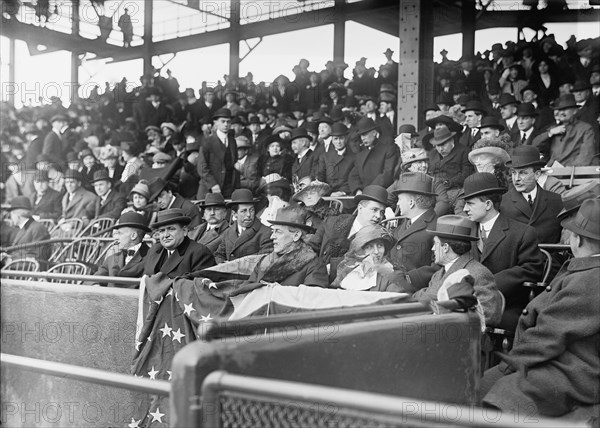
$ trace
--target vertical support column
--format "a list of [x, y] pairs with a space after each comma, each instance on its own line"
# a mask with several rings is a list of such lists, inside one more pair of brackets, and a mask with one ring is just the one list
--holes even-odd
[[[71, 53], [70, 94], [71, 103], [76, 102], [79, 98], [78, 94], [79, 84], [79, 69], [80, 63], [79, 52], [73, 51]], [[71, 4], [72, 35], [79, 35], [80, 24], [79, 7], [79, 0], [73, 0]]]
[[345, 52], [345, 25], [346, 19], [344, 5], [346, 0], [335, 0], [335, 6], [334, 37], [333, 58], [334, 62], [344, 62]]
[[[15, 60], [15, 49], [16, 47], [15, 38], [10, 37], [9, 40], [9, 60], [8, 81], [9, 85], [13, 85], [12, 90], [8, 91], [9, 93], [9, 98], [8, 100], [13, 106], [15, 102], [16, 84], [16, 80], [15, 67], [16, 69]], [[25, 102], [25, 100], [22, 101]]]
[[399, 35], [400, 42], [399, 53], [398, 84], [398, 93], [397, 110], [398, 124], [417, 124], [419, 116], [418, 112], [419, 100], [419, 69], [420, 57], [419, 46], [421, 10], [421, 0], [400, 0]]
[[153, 41], [153, 1], [146, 1], [142, 2], [144, 9], [144, 30], [143, 59], [143, 74], [150, 74], [152, 67]]
[[426, 4], [421, 9], [419, 39], [419, 93], [418, 130], [424, 126], [424, 116], [421, 112], [423, 107], [435, 103], [434, 76], [434, 65], [433, 61], [434, 55], [434, 35], [433, 31], [434, 27], [434, 8]]
[[462, 41], [462, 55], [473, 55], [475, 50], [475, 25], [476, 17], [475, 0], [462, 0], [462, 17], [461, 22], [463, 38]]
[[239, 49], [240, 41], [240, 0], [231, 0], [230, 17], [230, 38], [229, 43], [230, 47], [229, 74], [231, 80], [237, 80], [239, 77], [240, 51]]

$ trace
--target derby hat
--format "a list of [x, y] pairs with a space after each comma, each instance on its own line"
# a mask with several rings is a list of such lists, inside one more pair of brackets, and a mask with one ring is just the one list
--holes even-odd
[[463, 113], [469, 111], [474, 111], [479, 112], [484, 115], [487, 115], [487, 111], [484, 105], [479, 101], [475, 100], [471, 100], [466, 103], [464, 108], [462, 110]]
[[318, 134], [318, 123], [317, 123], [313, 121], [308, 121], [304, 123], [305, 124], [301, 127], [305, 127], [308, 133], [311, 134]]
[[373, 130], [378, 130], [378, 125], [370, 118], [366, 117], [362, 117], [357, 123], [358, 131], [359, 134], [365, 134]]
[[506, 166], [510, 168], [522, 168], [532, 166], [544, 166], [546, 162], [540, 159], [540, 153], [537, 147], [528, 145], [522, 145], [513, 149], [511, 159], [510, 161], [506, 162]]
[[435, 129], [433, 133], [433, 138], [430, 139], [430, 143], [434, 145], [435, 146], [443, 144], [449, 140], [451, 140], [456, 134], [456, 132], [452, 132], [447, 128], [438, 128], [440, 129]]
[[500, 107], [503, 107], [511, 104], [518, 105], [519, 103], [513, 95], [509, 93], [502, 93], [499, 98], [498, 103]]
[[353, 237], [350, 244], [350, 251], [359, 252], [369, 243], [378, 240], [382, 240], [384, 245], [385, 250], [384, 254], [388, 254], [396, 241], [390, 231], [386, 228], [378, 224], [371, 224], [361, 228]]
[[574, 95], [570, 93], [566, 94], [562, 94], [557, 100], [552, 108], [554, 110], [559, 110], [571, 108], [577, 108], [578, 106], [575, 99]]
[[494, 174], [484, 172], [482, 173], [474, 173], [466, 178], [463, 187], [463, 194], [459, 199], [468, 199], [472, 197], [490, 194], [503, 194], [508, 190], [500, 185], [497, 178]]
[[255, 116], [251, 116], [248, 121], [249, 124], [261, 124], [260, 120], [258, 116], [254, 115]]
[[575, 216], [561, 222], [561, 226], [579, 235], [592, 239], [596, 241], [600, 240], [600, 199], [596, 198], [594, 199], [588, 199], [584, 201]]
[[106, 169], [102, 169], [95, 172], [94, 172], [92, 180], [89, 182], [92, 183], [92, 184], [99, 181], [103, 181], [112, 182], [112, 181], [107, 170]]
[[538, 112], [533, 104], [528, 102], [529, 103], [523, 103], [517, 106], [517, 116], [526, 117], [535, 117], [539, 115], [539, 112]]
[[474, 166], [475, 162], [475, 157], [479, 155], [484, 154], [490, 155], [498, 159], [500, 165], [503, 165], [511, 159], [509, 154], [505, 150], [500, 147], [489, 146], [485, 146], [480, 148], [474, 149], [468, 154], [468, 159]]
[[129, 227], [142, 230], [146, 232], [150, 232], [152, 230], [148, 227], [146, 219], [143, 215], [136, 212], [128, 212], [121, 215], [117, 223], [111, 228], [118, 229], [124, 227]]
[[587, 90], [591, 89], [591, 85], [589, 81], [577, 80], [574, 84], [571, 90], [571, 93], [576, 92]]
[[308, 216], [308, 211], [302, 207], [296, 206], [286, 206], [288, 207], [279, 208], [276, 213], [274, 220], [269, 220], [270, 225], [280, 225], [303, 229], [309, 233], [314, 233], [315, 229], [311, 226], [306, 224]]
[[319, 112], [316, 112], [313, 116], [313, 121], [318, 125], [321, 123], [326, 123], [330, 125], [334, 124], [333, 123], [333, 120], [327, 116]]
[[484, 128], [488, 128], [499, 129], [497, 130], [502, 131], [505, 129], [504, 125], [500, 123], [500, 121], [497, 117], [491, 116], [487, 116], [482, 119], [480, 124], [477, 128], [481, 129]]
[[15, 196], [11, 201], [8, 209], [12, 211], [17, 209], [32, 210], [32, 207], [31, 202], [29, 198], [25, 196]]
[[421, 148], [414, 148], [403, 151], [401, 154], [402, 166], [406, 166], [412, 163], [420, 161], [425, 161], [429, 162], [429, 158], [425, 149]]
[[386, 189], [381, 186], [377, 185], [368, 185], [363, 189], [363, 193], [354, 197], [354, 202], [358, 203], [363, 200], [370, 200], [381, 203], [388, 207], [389, 203], [389, 195]]
[[191, 221], [191, 218], [185, 215], [182, 209], [176, 208], [169, 209], [158, 211], [156, 221], [150, 226], [154, 229], [157, 229], [163, 226], [174, 224], [188, 225]]
[[200, 201], [197, 205], [203, 208], [210, 207], [226, 207], [226, 203], [224, 198], [221, 193], [207, 193], [205, 199]]
[[144, 180], [140, 180], [132, 189], [129, 194], [132, 196], [135, 193], [140, 195], [144, 197], [149, 201], [150, 199], [150, 190], [148, 185], [146, 181]]
[[290, 142], [296, 139], [303, 138], [305, 138], [310, 139], [310, 138], [306, 129], [302, 127], [298, 127], [300, 128], [296, 128], [291, 131], [291, 135]]
[[600, 183], [594, 181], [590, 181], [586, 183], [572, 188], [561, 195], [564, 208], [560, 211], [557, 217], [560, 221], [573, 214], [579, 209], [585, 200], [589, 199], [598, 198], [600, 195]]
[[213, 114], [212, 119], [213, 120], [215, 120], [219, 118], [227, 118], [231, 119], [232, 118], [232, 114], [230, 109], [224, 108], [220, 108]]
[[434, 191], [433, 177], [420, 172], [408, 172], [400, 175], [394, 184], [394, 188], [392, 192], [395, 194], [406, 193], [410, 193], [419, 194], [427, 196], [438, 196]]
[[454, 132], [458, 132], [462, 130], [462, 126], [450, 117], [444, 114], [441, 114], [437, 116], [425, 121], [425, 124], [429, 127], [434, 129], [438, 123], [445, 124], [450, 131]]
[[237, 148], [239, 149], [242, 148], [250, 148], [253, 146], [252, 145], [247, 137], [243, 135], [241, 135], [235, 138]]
[[336, 122], [338, 123], [334, 123], [332, 127], [331, 136], [344, 136], [349, 134], [349, 130], [347, 126], [342, 123]]
[[408, 133], [409, 134], [413, 137], [417, 135], [418, 135], [414, 126], [415, 125], [409, 124], [402, 124], [398, 130], [398, 134]]
[[436, 236], [455, 240], [468, 241], [475, 241], [479, 239], [477, 232], [477, 224], [465, 216], [455, 215], [446, 215], [438, 218], [435, 230], [426, 229], [428, 232]]
[[236, 189], [232, 194], [230, 202], [227, 202], [226, 206], [229, 207], [240, 204], [255, 204], [259, 201], [254, 198], [252, 192], [248, 189]]
[[83, 176], [81, 172], [77, 170], [71, 169], [69, 169], [65, 172], [64, 176], [65, 180], [68, 179], [75, 179], [81, 181], [79, 182], [83, 181]]

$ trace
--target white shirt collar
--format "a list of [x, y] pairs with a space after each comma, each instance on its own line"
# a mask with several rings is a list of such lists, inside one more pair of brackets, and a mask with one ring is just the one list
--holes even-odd
[[358, 220], [358, 218], [356, 218], [353, 223], [350, 231], [348, 235], [348, 237], [350, 237], [357, 233], [359, 231], [364, 227]]
[[445, 273], [447, 273], [452, 266], [458, 259], [460, 257], [458, 257], [453, 260], [448, 262], [443, 265], [445, 270]]
[[297, 155], [299, 156], [297, 156], [300, 161], [308, 152], [309, 148], [305, 148], [302, 152]]
[[329, 137], [323, 140], [324, 147], [326, 152], [327, 152], [332, 141], [332, 137], [330, 135]]
[[537, 194], [537, 184], [531, 192], [522, 192], [523, 197], [524, 195], [525, 200], [528, 200], [528, 195], [531, 195], [531, 199], [534, 201], [535, 201]]
[[480, 225], [485, 231], [487, 236], [489, 236], [489, 234], [499, 216], [499, 213], [497, 213], [493, 218], [485, 222], [480, 223]]
[[414, 217], [410, 218], [410, 224], [414, 224], [423, 214], [425, 214], [426, 211], [424, 211]]
[[512, 128], [515, 123], [517, 119], [517, 116], [513, 116], [512, 118], [506, 120], [506, 123], [508, 128]]
[[343, 149], [339, 151], [336, 150], [336, 151], [339, 156], [343, 156], [345, 154], [346, 150], [345, 146], [344, 149]]
[[167, 208], [165, 209], [170, 209], [176, 198], [175, 195], [173, 195], [171, 200]]
[[216, 134], [224, 145], [227, 140], [227, 134], [226, 134], [221, 131], [217, 129], [216, 132]]

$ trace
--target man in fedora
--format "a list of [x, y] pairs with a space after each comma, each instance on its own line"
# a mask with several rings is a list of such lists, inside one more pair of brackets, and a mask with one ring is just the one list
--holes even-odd
[[479, 239], [477, 243], [477, 252], [480, 262], [494, 274], [497, 286], [504, 296], [506, 301], [506, 305], [500, 326], [505, 329], [514, 330], [521, 311], [527, 303], [529, 293], [523, 282], [539, 282], [544, 265], [544, 260], [538, 246], [537, 234], [534, 228], [528, 225], [511, 219], [499, 211], [502, 197], [507, 189], [501, 187], [495, 175], [490, 173], [475, 173], [465, 180], [463, 198], [465, 202], [464, 211], [470, 220], [476, 222], [479, 230]]
[[36, 193], [31, 196], [32, 208], [32, 215], [38, 219], [49, 219], [56, 220], [61, 216], [62, 210], [62, 197], [61, 193], [55, 190], [50, 187], [49, 178], [47, 170], [38, 170], [35, 172], [33, 182]]
[[[561, 194], [563, 208], [557, 216], [558, 221], [560, 222], [576, 215], [583, 202], [588, 199], [600, 198], [600, 183], [596, 181], [589, 181], [589, 182], [576, 186]], [[569, 231], [563, 228], [560, 243], [569, 245]]]
[[69, 169], [65, 174], [65, 179], [64, 184], [66, 192], [62, 199], [62, 213], [61, 220], [75, 218], [79, 218], [83, 220], [85, 224], [95, 217], [97, 204], [99, 197], [92, 193], [82, 187], [83, 175], [78, 171]]
[[355, 214], [344, 214], [327, 218], [319, 228], [309, 242], [311, 246], [319, 255], [324, 264], [329, 266], [330, 279], [335, 279], [337, 272], [337, 265], [342, 259], [349, 248], [352, 237], [363, 227], [372, 224], [379, 224], [385, 217], [385, 210], [389, 202], [389, 195], [386, 189], [377, 185], [366, 186], [364, 192], [355, 196], [354, 201], [358, 206]]
[[424, 301], [435, 300], [441, 287], [450, 276], [457, 273], [463, 273], [463, 276], [469, 275], [473, 278], [474, 294], [482, 308], [485, 320], [486, 326], [495, 326], [499, 324], [502, 316], [503, 304], [503, 299], [496, 285], [494, 275], [484, 266], [475, 260], [471, 252], [471, 243], [478, 239], [476, 224], [463, 216], [455, 215], [447, 215], [438, 218], [436, 223], [432, 224], [424, 232], [431, 236], [434, 263], [443, 268], [436, 271], [431, 278], [426, 288], [422, 288], [414, 292], [413, 298]]
[[193, 228], [201, 223], [200, 211], [196, 205], [185, 199], [176, 193], [176, 184], [175, 184], [160, 177], [153, 178], [148, 184], [151, 196], [149, 202], [156, 201], [160, 211], [173, 208], [180, 208], [190, 220], [189, 228]]
[[522, 103], [517, 108], [517, 125], [519, 133], [518, 139], [512, 141], [521, 145], [531, 145], [534, 139], [538, 134], [535, 128], [536, 121], [539, 114], [532, 103]]
[[227, 207], [231, 208], [235, 221], [222, 236], [222, 240], [215, 253], [215, 257], [218, 263], [229, 261], [253, 254], [267, 254], [271, 252], [273, 248], [273, 244], [270, 237], [271, 233], [271, 229], [263, 224], [257, 216], [255, 208], [258, 200], [254, 198], [252, 192], [247, 189], [236, 189], [231, 196], [231, 201], [227, 203]]
[[292, 166], [292, 177], [296, 177], [298, 179], [308, 176], [312, 179], [316, 178], [319, 158], [318, 159], [310, 148], [310, 142], [311, 140], [305, 127], [301, 127], [299, 128], [294, 128], [291, 133], [291, 138], [290, 140], [291, 148], [295, 156]]
[[[109, 276], [138, 278], [143, 275], [144, 267], [144, 260], [149, 250], [148, 245], [143, 242], [144, 236], [151, 231], [144, 216], [135, 212], [127, 212], [119, 217], [118, 222], [112, 227], [116, 231], [117, 246], [117, 251], [112, 254], [107, 255], [96, 271], [95, 276]], [[109, 287], [134, 288], [139, 288], [136, 286], [111, 283], [105, 284]]]
[[581, 121], [576, 118], [578, 107], [573, 94], [562, 94], [553, 108], [556, 113], [560, 124], [549, 129], [534, 138], [532, 145], [536, 146], [543, 153], [548, 153], [549, 157], [548, 165], [552, 166], [557, 161], [563, 166], [583, 166], [596, 165], [600, 162], [597, 156], [599, 151], [597, 138], [591, 125]]
[[234, 189], [239, 189], [239, 175], [234, 167], [238, 159], [236, 142], [230, 129], [230, 124], [232, 116], [230, 111], [224, 107], [215, 112], [213, 116], [213, 134], [206, 138], [200, 148], [197, 167], [200, 182], [197, 195], [197, 199], [204, 199], [206, 194], [210, 192], [215, 193], [220, 193], [226, 198], [230, 197]]
[[400, 215], [406, 218], [392, 231], [397, 243], [391, 248], [390, 259], [396, 270], [402, 268], [409, 270], [431, 265], [432, 260], [432, 250], [433, 239], [425, 230], [435, 228], [437, 217], [434, 208], [437, 196], [434, 192], [433, 177], [417, 172], [409, 172], [400, 175], [393, 192], [398, 198], [397, 205], [400, 211]]
[[200, 201], [199, 206], [203, 211], [203, 218], [205, 222], [197, 226], [188, 233], [189, 238], [205, 246], [214, 254], [222, 241], [222, 235], [228, 230], [229, 226], [227, 219], [227, 210], [225, 201], [222, 195], [218, 193], [208, 193], [204, 201]]
[[505, 164], [510, 170], [512, 180], [507, 193], [503, 195], [500, 209], [503, 214], [512, 219], [529, 225], [535, 228], [537, 233], [539, 242], [544, 243], [556, 243], [560, 241], [561, 229], [557, 216], [563, 207], [560, 195], [543, 189], [537, 182], [542, 173], [541, 169], [545, 162], [541, 160], [538, 149], [533, 146], [520, 146], [513, 150], [512, 159]]
[[519, 131], [517, 123], [517, 110], [519, 103], [515, 97], [515, 96], [509, 93], [502, 93], [499, 99], [500, 112], [502, 123], [514, 144], [519, 141]]
[[118, 219], [121, 213], [127, 206], [127, 201], [124, 195], [113, 189], [112, 181], [106, 169], [102, 169], [95, 172], [91, 183], [98, 197], [95, 218], [109, 218]]
[[255, 268], [248, 281], [253, 282], [263, 281], [290, 286], [297, 286], [301, 284], [309, 286], [328, 287], [329, 283], [327, 269], [313, 250], [305, 241], [306, 235], [314, 233], [314, 229], [306, 224], [308, 215], [305, 208], [298, 206], [289, 206], [278, 209], [275, 219], [271, 221], [271, 235], [273, 242], [273, 250], [258, 261]]
[[598, 134], [598, 124], [597, 120], [600, 108], [598, 104], [598, 99], [594, 99], [591, 95], [592, 94], [591, 89], [592, 87], [589, 81], [579, 80], [575, 82], [571, 91], [579, 108], [575, 116], [578, 119], [591, 125], [595, 130], [597, 136]]
[[348, 178], [355, 162], [355, 155], [347, 145], [349, 130], [345, 124], [337, 122], [332, 125], [332, 143], [334, 150], [325, 153], [320, 157], [317, 172], [317, 179], [322, 182], [329, 183], [331, 190], [331, 196], [343, 196], [351, 194]]
[[259, 156], [252, 152], [252, 145], [247, 137], [243, 135], [241, 135], [235, 138], [237, 149], [238, 159], [234, 166], [234, 168], [238, 171], [240, 178], [240, 187], [250, 190], [254, 193], [258, 186], [259, 181], [258, 168], [258, 162]]
[[384, 144], [380, 139], [379, 128], [373, 120], [364, 116], [359, 120], [357, 125], [362, 144], [366, 148], [356, 154], [355, 164], [348, 177], [351, 193], [358, 196], [366, 186], [375, 185], [387, 187], [393, 183], [393, 172], [399, 156], [398, 148], [393, 144]]
[[215, 260], [210, 250], [203, 245], [196, 242], [187, 237], [188, 229], [191, 219], [179, 208], [164, 209], [158, 212], [157, 219], [151, 226], [155, 234], [159, 235], [159, 241], [148, 252], [144, 260], [144, 267], [143, 274], [152, 275], [161, 272], [169, 277], [173, 278], [210, 267], [215, 265]]
[[600, 402], [600, 385], [597, 374], [600, 369], [600, 356], [598, 352], [598, 344], [600, 340], [600, 294], [597, 289], [600, 272], [600, 199], [588, 199], [583, 203], [576, 216], [562, 221], [562, 226], [570, 232], [569, 245], [574, 256], [542, 293], [531, 301], [520, 317], [512, 349], [499, 365], [486, 371], [482, 380], [481, 390], [484, 404], [498, 408], [504, 412], [512, 412], [518, 417], [535, 417], [539, 415], [556, 417], [564, 415], [572, 416], [572, 420], [593, 420]]
[[477, 101], [468, 101], [462, 111], [465, 115], [465, 122], [467, 127], [459, 139], [459, 143], [469, 150], [472, 148], [473, 144], [481, 138], [481, 134], [478, 128], [480, 126], [482, 118], [487, 115], [487, 111], [481, 102]]

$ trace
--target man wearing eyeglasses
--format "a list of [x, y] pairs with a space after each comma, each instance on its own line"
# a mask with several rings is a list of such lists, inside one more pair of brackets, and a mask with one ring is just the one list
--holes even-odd
[[545, 190], [536, 182], [541, 174], [541, 169], [545, 162], [540, 159], [540, 153], [536, 147], [527, 145], [518, 147], [513, 150], [512, 159], [506, 163], [511, 172], [512, 182], [507, 193], [503, 196], [500, 209], [502, 213], [508, 217], [536, 228], [539, 242], [544, 243], [559, 243], [562, 229], [558, 220], [557, 216], [563, 208], [562, 200], [559, 194]]

